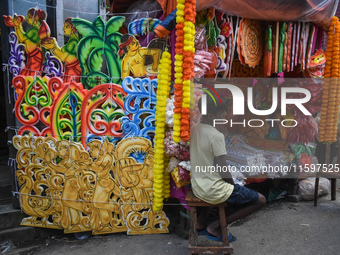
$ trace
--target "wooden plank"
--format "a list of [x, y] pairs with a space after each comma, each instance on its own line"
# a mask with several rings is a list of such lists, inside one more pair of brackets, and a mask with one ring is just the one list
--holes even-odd
[[219, 209], [219, 213], [221, 229], [223, 245], [225, 246], [229, 246], [228, 234], [227, 225], [225, 210], [226, 209], [222, 206], [220, 206]]
[[227, 203], [226, 203], [215, 205], [204, 202], [187, 202], [187, 205], [190, 207], [217, 207], [222, 206], [226, 207], [227, 205]]
[[190, 223], [189, 240], [189, 244], [196, 246], [197, 246], [198, 243], [197, 238], [197, 211], [196, 207], [190, 207]]
[[194, 254], [233, 254], [233, 249], [232, 245], [227, 246], [215, 247], [200, 247], [202, 246], [196, 247], [198, 246], [194, 247], [189, 245], [188, 250], [189, 248], [189, 253]]

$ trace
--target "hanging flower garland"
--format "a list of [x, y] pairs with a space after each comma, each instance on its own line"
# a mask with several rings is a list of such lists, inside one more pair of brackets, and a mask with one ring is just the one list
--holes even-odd
[[[338, 17], [335, 23], [335, 27], [333, 43], [332, 48], [332, 63], [331, 78], [332, 76], [331, 83], [331, 88], [329, 102], [329, 113], [332, 117], [331, 120], [333, 121], [330, 126], [330, 135], [329, 139], [331, 143], [336, 142], [338, 125], [339, 112], [340, 94], [339, 96], [340, 90], [340, 86], [338, 78], [340, 77], [339, 72], [339, 59], [340, 51], [339, 47], [340, 39], [340, 25]], [[327, 133], [326, 138], [327, 140]]]
[[326, 78], [324, 84], [323, 89], [321, 111], [321, 116], [319, 130], [319, 141], [321, 142], [332, 143], [336, 141], [337, 133], [337, 129], [338, 115], [340, 100], [340, 89], [338, 79], [335, 79], [340, 77], [339, 68], [340, 46], [340, 25], [338, 17], [333, 17], [331, 23], [328, 33], [328, 38], [326, 54], [326, 62], [324, 78]]
[[183, 96], [181, 118], [181, 137], [183, 141], [188, 141], [190, 138], [190, 110], [191, 106], [190, 104], [192, 96], [191, 84], [191, 79], [194, 75], [194, 67], [195, 47], [194, 43], [195, 33], [195, 28], [196, 4], [196, 0], [185, 0], [184, 23], [184, 29], [183, 27], [184, 35], [183, 60], [183, 86], [182, 88], [183, 92]]
[[173, 122], [174, 120], [174, 126], [173, 139], [177, 144], [180, 140], [181, 122], [181, 113], [183, 97], [183, 93], [182, 89], [183, 85], [183, 58], [184, 36], [184, 18], [185, 0], [177, 0], [176, 25], [176, 36], [175, 53], [176, 51], [174, 67], [175, 73], [175, 84], [174, 86], [175, 90], [174, 94], [175, 96]]
[[169, 198], [170, 196], [170, 181], [171, 173], [167, 171], [168, 166], [170, 161], [170, 157], [166, 156], [166, 154], [164, 154], [164, 160], [165, 164], [164, 171], [163, 189], [163, 197], [165, 198]]
[[166, 115], [165, 117], [166, 100], [169, 96], [170, 89], [171, 83], [171, 54], [165, 51], [162, 55], [159, 66], [156, 109], [156, 116], [155, 114], [156, 122], [155, 132], [154, 147], [154, 181], [153, 185], [154, 195], [154, 205], [153, 207], [154, 211], [160, 211], [162, 207], [163, 203], [163, 198], [169, 194], [162, 189], [170, 189], [170, 180], [166, 174], [164, 179], [165, 165], [164, 150], [165, 128], [165, 123]]

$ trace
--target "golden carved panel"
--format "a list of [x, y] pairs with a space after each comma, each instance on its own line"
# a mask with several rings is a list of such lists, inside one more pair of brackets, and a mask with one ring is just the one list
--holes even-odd
[[54, 137], [15, 136], [12, 141], [18, 151], [17, 156], [18, 167], [16, 174], [19, 187], [21, 207], [24, 212], [30, 216], [22, 220], [22, 225], [40, 227], [63, 229], [67, 233], [90, 231], [94, 234], [102, 234], [127, 231], [128, 234], [168, 233], [169, 221], [164, 212], [157, 212], [152, 211], [153, 197], [153, 167], [154, 152], [150, 140], [139, 137], [123, 139], [115, 146], [107, 141], [93, 140], [87, 143], [88, 151], [79, 143], [65, 140], [57, 141]]

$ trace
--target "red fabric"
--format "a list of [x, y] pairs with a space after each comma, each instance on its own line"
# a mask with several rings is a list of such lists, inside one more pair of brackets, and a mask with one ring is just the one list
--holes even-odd
[[159, 3], [163, 10], [164, 15], [163, 18], [164, 19], [174, 10], [176, 9], [177, 5], [177, 1], [175, 0], [157, 0], [158, 4]]
[[171, 33], [169, 32], [171, 31], [169, 31], [161, 25], [159, 25], [154, 29], [154, 33], [156, 33], [159, 38], [163, 38]]
[[123, 48], [130, 44], [134, 38], [133, 36], [130, 36], [128, 40], [126, 42], [122, 43], [119, 45], [119, 49], [118, 53], [121, 57], [124, 53], [124, 52]]
[[36, 48], [36, 49], [32, 51], [33, 52], [27, 54], [27, 61], [26, 66], [25, 68], [21, 70], [20, 75], [29, 76], [34, 76], [36, 72], [40, 72], [42, 71], [43, 63], [44, 59], [43, 54], [40, 48]]
[[262, 20], [281, 21], [310, 21], [327, 31], [332, 17], [336, 2], [335, 0], [258, 0], [197, 0], [197, 11], [213, 7], [228, 14], [245, 18]]
[[64, 83], [69, 83], [73, 76], [73, 80], [77, 82], [81, 81], [80, 80], [81, 72], [81, 70], [78, 59], [77, 61], [75, 61], [71, 63], [65, 64], [65, 69], [64, 76], [63, 81], [64, 79]]

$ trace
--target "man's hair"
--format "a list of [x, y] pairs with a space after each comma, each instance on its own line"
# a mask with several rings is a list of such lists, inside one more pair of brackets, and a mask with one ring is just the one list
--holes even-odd
[[[211, 93], [213, 96], [215, 100], [214, 102], [213, 98], [208, 94], [204, 94], [206, 95], [207, 107], [207, 113], [206, 117], [209, 113], [216, 115], [219, 111], [223, 110], [227, 111], [231, 105], [232, 101], [220, 95], [221, 103], [217, 96], [214, 95], [214, 93]], [[198, 106], [200, 110], [201, 111], [202, 96], [198, 104]], [[221, 104], [222, 101], [222, 106]], [[204, 114], [203, 117], [205, 116]], [[215, 103], [216, 101], [216, 105]]]
[[[130, 34], [124, 34], [121, 38], [121, 44], [122, 44], [126, 42], [132, 37], [134, 36]], [[126, 54], [127, 52], [126, 46], [125, 45], [124, 50]]]

